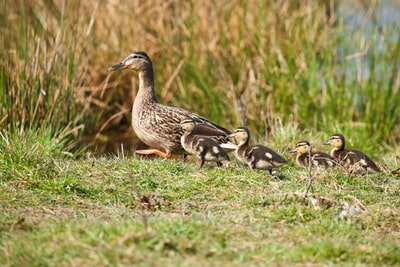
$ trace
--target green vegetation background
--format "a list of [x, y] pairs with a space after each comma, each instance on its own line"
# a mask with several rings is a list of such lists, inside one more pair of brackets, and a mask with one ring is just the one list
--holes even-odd
[[[389, 172], [399, 168], [400, 38], [399, 23], [381, 20], [382, 8], [379, 1], [354, 1], [343, 6], [331, 1], [111, 1], [19, 1], [1, 0], [0, 19], [1, 60], [0, 65], [0, 145], [0, 196], [2, 216], [0, 220], [0, 264], [4, 266], [54, 266], [193, 265], [313, 265], [370, 266], [399, 265], [399, 174]], [[302, 199], [308, 173], [292, 162], [282, 170], [282, 180], [275, 180], [261, 172], [252, 172], [236, 162], [230, 167], [219, 169], [210, 166], [202, 171], [189, 162], [139, 159], [128, 156], [137, 142], [130, 127], [130, 109], [138, 83], [135, 73], [128, 71], [110, 75], [105, 69], [116, 63], [132, 50], [145, 50], [153, 60], [158, 98], [162, 103], [187, 108], [231, 129], [248, 122], [253, 134], [252, 141], [270, 145], [289, 158], [285, 150], [301, 139], [309, 139], [317, 148], [331, 133], [340, 132], [347, 136], [349, 145], [367, 152], [387, 171], [381, 175], [350, 178], [339, 170], [312, 172], [315, 179], [309, 199]], [[90, 154], [115, 153], [115, 156], [94, 157]]]

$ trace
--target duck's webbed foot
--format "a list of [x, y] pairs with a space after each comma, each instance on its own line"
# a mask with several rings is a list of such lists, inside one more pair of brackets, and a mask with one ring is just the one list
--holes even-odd
[[147, 149], [145, 150], [136, 150], [136, 152], [135, 153], [143, 155], [152, 155], [152, 154], [160, 156], [165, 158], [168, 159], [171, 157], [171, 153], [166, 153], [161, 151], [157, 149]]

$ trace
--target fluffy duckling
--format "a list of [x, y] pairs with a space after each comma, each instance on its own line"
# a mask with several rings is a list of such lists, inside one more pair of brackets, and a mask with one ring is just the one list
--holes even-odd
[[[136, 95], [132, 109], [132, 126], [138, 138], [144, 143], [150, 147], [150, 149], [144, 150], [136, 150], [136, 154], [155, 154], [166, 158], [170, 158], [172, 154], [183, 154], [184, 150], [181, 145], [180, 138], [183, 132], [174, 130], [175, 125], [179, 124], [183, 120], [188, 117], [196, 121], [197, 126], [195, 132], [196, 135], [202, 135], [210, 137], [214, 137], [223, 147], [228, 141], [227, 135], [232, 132], [196, 114], [184, 109], [160, 104], [156, 96], [154, 81], [153, 66], [149, 56], [144, 51], [134, 51], [129, 54], [119, 63], [108, 68], [108, 71], [113, 71], [125, 69], [130, 69], [138, 72], [139, 84], [139, 88]], [[230, 144], [226, 144], [227, 149], [234, 149]]]
[[265, 146], [259, 145], [249, 146], [250, 133], [248, 127], [237, 127], [229, 137], [235, 137], [238, 143], [238, 145], [235, 151], [235, 154], [238, 160], [242, 162], [247, 164], [251, 169], [259, 169], [268, 170], [270, 174], [272, 174], [272, 170], [283, 165], [288, 162], [277, 153], [271, 149]]
[[335, 134], [330, 137], [330, 139], [324, 142], [324, 145], [330, 145], [334, 147], [331, 151], [331, 156], [333, 157], [341, 164], [352, 172], [365, 172], [372, 173], [381, 172], [377, 165], [366, 155], [362, 152], [358, 150], [352, 149], [345, 149], [345, 137], [341, 134]]
[[337, 165], [336, 161], [333, 157], [326, 153], [318, 151], [313, 151], [311, 145], [308, 141], [302, 140], [304, 141], [299, 141], [293, 149], [289, 150], [289, 153], [297, 153], [296, 160], [296, 162], [299, 166], [304, 167], [308, 167], [310, 162], [310, 158], [311, 158], [311, 162], [313, 166], [318, 167], [332, 167]]
[[221, 166], [221, 160], [231, 161], [226, 151], [220, 147], [217, 141], [211, 138], [204, 136], [194, 134], [196, 124], [194, 120], [190, 118], [188, 118], [180, 122], [181, 123], [175, 127], [183, 129], [183, 134], [180, 139], [182, 147], [184, 148], [186, 152], [193, 155], [199, 159], [199, 165], [201, 169], [206, 161], [212, 161], [217, 162], [217, 166]]

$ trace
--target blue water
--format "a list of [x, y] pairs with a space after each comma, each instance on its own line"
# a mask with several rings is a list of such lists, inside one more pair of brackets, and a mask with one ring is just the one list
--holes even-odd
[[359, 3], [363, 1], [343, 1], [339, 7], [339, 16], [345, 18], [347, 25], [355, 27], [359, 27], [365, 23], [365, 19], [369, 16], [371, 10], [372, 10], [371, 19], [369, 22], [377, 23], [382, 26], [386, 24], [400, 24], [400, 0], [378, 0], [376, 5], [371, 6], [364, 6]]
[[[379, 64], [379, 61], [387, 60], [389, 48], [397, 46], [400, 41], [400, 1], [381, 0], [377, 1], [376, 5], [363, 5], [358, 1], [351, 2], [347, 1], [343, 1], [338, 8], [338, 19], [343, 22], [346, 33], [344, 40], [338, 47], [338, 54], [346, 67], [342, 70], [347, 77], [357, 77], [358, 81], [364, 80], [370, 77], [371, 66], [373, 66], [374, 76], [375, 79], [384, 79], [385, 74], [390, 73], [395, 65]], [[400, 60], [396, 65], [400, 68]]]

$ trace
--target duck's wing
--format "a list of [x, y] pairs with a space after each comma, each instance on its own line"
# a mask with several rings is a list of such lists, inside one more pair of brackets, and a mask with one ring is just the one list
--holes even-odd
[[179, 123], [181, 121], [185, 119], [190, 118], [194, 120], [196, 124], [196, 132], [200, 135], [212, 136], [223, 135], [223, 136], [231, 134], [231, 131], [197, 114], [182, 108], [173, 107], [169, 106], [165, 106], [160, 104], [158, 108], [162, 107], [161, 108], [166, 117], [170, 118], [171, 121]]
[[217, 142], [220, 146], [226, 150], [235, 150], [238, 146], [230, 141], [228, 136], [230, 133], [230, 131], [211, 122], [201, 117], [199, 117], [203, 119], [196, 123], [196, 127], [193, 134], [198, 135], [205, 136], [211, 138]]
[[361, 151], [356, 150], [352, 150], [355, 154], [354, 158], [355, 162], [359, 162], [361, 166], [370, 172], [381, 172], [381, 171], [378, 166], [374, 163], [374, 161]]
[[268, 147], [261, 145], [254, 145], [251, 150], [251, 154], [257, 158], [263, 158], [269, 161], [277, 163], [286, 164], [287, 162], [287, 160], [282, 157], [282, 156], [272, 149]]
[[228, 135], [232, 133], [231, 131], [197, 114], [181, 108], [172, 107], [168, 106], [166, 109], [170, 114], [169, 116], [170, 118], [175, 124], [177, 120], [179, 124], [179, 122], [185, 119], [190, 118], [194, 120], [196, 124], [196, 127], [193, 133], [195, 135], [207, 136], [213, 139], [219, 143], [223, 148], [228, 149], [235, 149], [236, 145], [229, 140]]
[[337, 162], [333, 157], [326, 153], [317, 151], [319, 152], [313, 152], [311, 156], [312, 156], [313, 161], [318, 163], [318, 165], [323, 164], [321, 165], [328, 166], [333, 166], [337, 165]]

